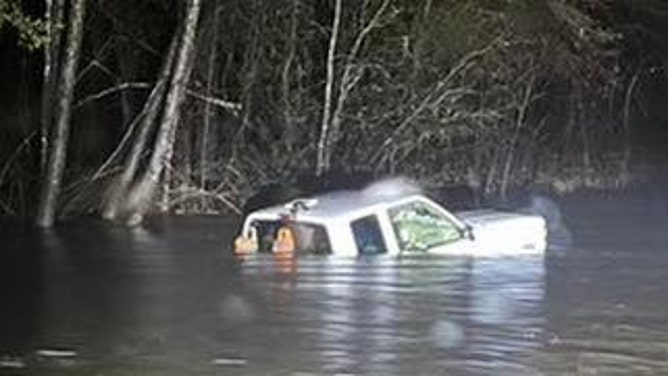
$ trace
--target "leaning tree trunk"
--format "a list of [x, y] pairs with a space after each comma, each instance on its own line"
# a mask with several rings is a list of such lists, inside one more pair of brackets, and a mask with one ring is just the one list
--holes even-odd
[[41, 227], [52, 227], [54, 220], [54, 215], [66, 161], [66, 153], [69, 135], [69, 130], [71, 114], [71, 105], [75, 84], [77, 67], [79, 59], [85, 12], [85, 0], [74, 0], [71, 6], [71, 13], [69, 29], [66, 46], [66, 52], [59, 84], [59, 93], [56, 126], [50, 144], [46, 175], [44, 177], [36, 221], [37, 225]]
[[154, 196], [160, 177], [170, 162], [173, 150], [173, 145], [180, 114], [180, 107], [183, 100], [192, 64], [196, 34], [202, 0], [190, 0], [187, 7], [184, 31], [182, 35], [178, 57], [174, 70], [160, 126], [156, 137], [153, 151], [148, 167], [141, 177], [137, 185], [133, 187], [128, 199], [132, 210], [131, 214], [127, 221], [127, 225], [137, 225], [141, 223]]
[[128, 193], [128, 189], [137, 173], [142, 153], [147, 143], [155, 121], [158, 116], [161, 104], [163, 103], [164, 95], [174, 63], [179, 36], [175, 34], [170, 46], [158, 79], [145, 104], [143, 112], [143, 117], [139, 132], [133, 142], [132, 147], [125, 161], [123, 170], [114, 183], [109, 193], [109, 195], [102, 209], [102, 218], [109, 220], [115, 220], [126, 204], [125, 199]]

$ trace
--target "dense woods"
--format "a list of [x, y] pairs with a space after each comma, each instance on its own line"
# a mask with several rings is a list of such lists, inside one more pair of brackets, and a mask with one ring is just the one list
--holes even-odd
[[56, 217], [93, 212], [105, 218], [136, 225], [148, 211], [205, 212], [236, 212], [257, 187], [274, 181], [292, 181], [299, 176], [363, 170], [374, 175], [406, 174], [428, 187], [477, 183], [486, 194], [497, 194], [517, 185], [546, 184], [563, 192], [581, 188], [620, 189], [647, 178], [662, 160], [657, 155], [665, 136], [668, 47], [665, 30], [668, 6], [660, 1], [492, 0], [138, 0], [46, 0], [35, 10], [12, 0], [0, 0], [0, 35], [3, 53], [0, 158], [0, 214], [25, 216], [37, 213], [37, 223], [48, 228]]

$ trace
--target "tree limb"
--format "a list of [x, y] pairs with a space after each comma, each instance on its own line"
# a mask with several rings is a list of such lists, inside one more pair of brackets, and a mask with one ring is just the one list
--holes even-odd
[[491, 43], [487, 46], [481, 49], [473, 51], [463, 57], [456, 66], [452, 68], [446, 77], [438, 82], [435, 88], [426, 95], [415, 110], [395, 128], [391, 135], [386, 138], [378, 149], [371, 157], [370, 162], [373, 163], [396, 138], [401, 133], [414, 121], [421, 112], [429, 106], [432, 101], [433, 96], [440, 92], [459, 72], [466, 68], [471, 61], [484, 55], [493, 49], [502, 37], [498, 37]]
[[152, 84], [143, 82], [125, 82], [109, 88], [105, 89], [93, 94], [87, 96], [81, 99], [75, 103], [74, 108], [78, 108], [83, 106], [93, 101], [98, 100], [106, 96], [114, 94], [121, 91], [132, 89], [147, 89], [152, 87]]

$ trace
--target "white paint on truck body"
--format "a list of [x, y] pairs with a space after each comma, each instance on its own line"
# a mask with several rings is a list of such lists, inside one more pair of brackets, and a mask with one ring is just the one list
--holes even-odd
[[400, 244], [401, 234], [397, 234], [397, 225], [392, 220], [390, 212], [412, 205], [428, 211], [430, 216], [450, 224], [460, 232], [461, 236], [452, 241], [423, 249], [426, 253], [467, 255], [477, 257], [490, 257], [534, 254], [541, 255], [545, 252], [547, 233], [546, 222], [541, 216], [492, 210], [480, 210], [457, 213], [452, 213], [424, 195], [412, 191], [393, 194], [371, 194], [363, 191], [342, 191], [295, 200], [288, 203], [258, 210], [249, 214], [243, 223], [242, 234], [248, 234], [255, 221], [279, 221], [289, 215], [291, 223], [321, 226], [326, 231], [332, 255], [354, 257], [361, 254], [351, 224], [359, 219], [375, 217], [385, 245], [386, 254], [397, 256], [405, 252]]

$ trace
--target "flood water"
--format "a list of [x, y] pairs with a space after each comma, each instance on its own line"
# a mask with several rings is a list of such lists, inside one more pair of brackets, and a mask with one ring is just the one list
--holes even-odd
[[487, 260], [453, 257], [339, 259], [315, 257], [290, 261], [256, 257], [239, 265], [228, 253], [236, 224], [232, 219], [210, 217], [170, 218], [157, 221], [147, 229], [132, 231], [93, 220], [77, 221], [45, 233], [5, 220], [0, 231], [0, 375], [412, 375], [668, 375], [668, 210], [664, 199], [582, 197], [565, 202], [563, 211], [576, 240], [573, 248], [552, 253], [546, 258], [518, 258]]

